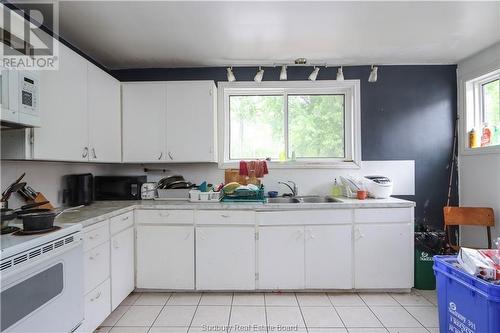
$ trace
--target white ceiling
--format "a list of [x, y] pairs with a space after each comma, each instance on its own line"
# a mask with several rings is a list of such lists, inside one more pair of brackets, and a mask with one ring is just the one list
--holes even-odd
[[500, 41], [500, 2], [318, 2], [264, 1], [256, 2], [226, 1], [182, 2], [160, 1], [60, 1], [60, 34], [107, 67], [115, 69], [123, 68], [182, 67], [268, 64], [289, 62], [298, 57], [306, 57], [310, 63], [349, 64], [447, 64], [454, 63]]

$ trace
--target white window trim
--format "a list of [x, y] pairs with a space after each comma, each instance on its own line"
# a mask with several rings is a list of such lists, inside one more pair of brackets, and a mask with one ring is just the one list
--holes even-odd
[[[485, 73], [480, 74], [476, 72], [475, 74], [470, 74], [459, 79], [459, 117], [460, 121], [459, 128], [459, 135], [460, 151], [462, 155], [500, 154], [500, 145], [474, 148], [469, 148], [469, 141], [468, 132], [471, 127], [471, 122], [476, 125], [480, 122], [479, 117], [479, 113], [474, 110], [482, 110], [482, 98], [478, 97], [481, 93], [479, 86], [496, 78], [500, 77], [500, 69], [492, 70], [491, 69]], [[478, 132], [477, 135], [481, 136], [482, 133]], [[472, 108], [473, 112], [469, 112]]]
[[[283, 94], [286, 89], [287, 92], [308, 93], [334, 94], [342, 93], [346, 94], [345, 103], [346, 116], [345, 121], [346, 135], [345, 139], [346, 145], [346, 156], [349, 160], [334, 159], [285, 161], [273, 161], [269, 162], [269, 168], [287, 168], [296, 169], [311, 168], [340, 168], [359, 169], [361, 162], [361, 131], [360, 80], [337, 81], [333, 80], [322, 80], [320, 81], [267, 81], [258, 83], [254, 82], [218, 82], [218, 143], [219, 168], [238, 168], [240, 162], [228, 159], [229, 155], [229, 95], [237, 91], [238, 94], [250, 94], [262, 93], [263, 89], [270, 93], [278, 93]], [[353, 111], [348, 113], [348, 108]], [[348, 129], [351, 135], [347, 135]]]

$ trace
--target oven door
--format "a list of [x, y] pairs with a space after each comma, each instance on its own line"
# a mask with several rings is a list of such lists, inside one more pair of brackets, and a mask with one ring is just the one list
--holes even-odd
[[83, 320], [84, 315], [83, 304], [83, 248], [82, 241], [78, 240], [59, 249], [40, 256], [40, 260], [29, 261], [1, 275], [1, 332], [30, 333], [37, 332], [66, 333], [71, 332], [77, 328]]

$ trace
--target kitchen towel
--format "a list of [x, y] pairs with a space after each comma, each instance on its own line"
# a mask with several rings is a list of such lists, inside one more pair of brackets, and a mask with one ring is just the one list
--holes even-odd
[[254, 172], [254, 176], [257, 178], [261, 178], [268, 173], [267, 161], [265, 160], [243, 161], [244, 160], [240, 161], [239, 175], [244, 176], [249, 176], [252, 171]]

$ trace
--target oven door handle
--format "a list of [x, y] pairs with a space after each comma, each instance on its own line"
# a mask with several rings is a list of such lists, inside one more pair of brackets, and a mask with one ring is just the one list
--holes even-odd
[[[79, 239], [74, 241], [71, 245], [65, 245], [64, 248], [54, 250], [50, 251], [48, 255], [44, 257], [42, 253], [42, 258], [33, 260], [25, 264], [21, 264], [18, 266], [13, 266], [17, 269], [12, 269], [11, 271], [3, 272], [1, 277], [3, 281], [10, 279], [14, 275], [19, 277], [26, 271], [32, 269], [37, 266], [44, 264], [46, 262], [54, 259], [54, 255], [60, 256], [78, 247], [81, 247], [82, 255], [83, 260], [83, 243], [81, 239]], [[75, 235], [75, 238], [80, 237], [79, 235]]]

